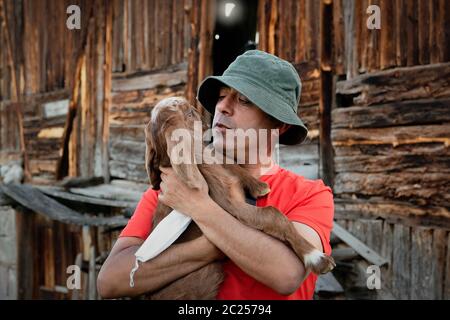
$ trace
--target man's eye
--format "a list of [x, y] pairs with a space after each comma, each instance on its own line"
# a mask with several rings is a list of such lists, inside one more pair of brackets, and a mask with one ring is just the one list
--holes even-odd
[[219, 101], [223, 100], [225, 97], [225, 95], [219, 95], [218, 100]]
[[247, 99], [243, 98], [239, 98], [239, 102], [242, 104], [246, 105], [252, 103]]

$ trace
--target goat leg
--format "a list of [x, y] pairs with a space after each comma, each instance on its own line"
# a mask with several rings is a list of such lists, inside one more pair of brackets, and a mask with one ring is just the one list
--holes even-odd
[[289, 244], [292, 249], [304, 264], [306, 268], [317, 274], [321, 274], [329, 272], [335, 267], [335, 263], [332, 257], [325, 254], [316, 249], [315, 247], [299, 234], [290, 220], [277, 209], [273, 207], [256, 207], [245, 204], [241, 208], [237, 208], [230, 213], [246, 225], [254, 228], [272, 236], [284, 242]]
[[216, 299], [220, 286], [224, 279], [222, 264], [218, 262], [213, 262], [183, 277], [176, 280], [158, 291], [147, 295], [150, 300], [211, 300]]

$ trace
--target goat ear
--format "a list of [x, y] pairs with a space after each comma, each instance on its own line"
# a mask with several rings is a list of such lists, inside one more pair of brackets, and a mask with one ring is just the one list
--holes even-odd
[[173, 169], [189, 188], [200, 189], [204, 179], [198, 168], [195, 158], [195, 147], [193, 133], [186, 129], [187, 130], [179, 131], [186, 134], [177, 135], [173, 135], [174, 130], [167, 130], [165, 135], [167, 146], [167, 152]]
[[149, 122], [145, 129], [146, 150], [145, 157], [145, 165], [150, 184], [154, 190], [158, 190], [160, 186], [161, 180], [161, 172], [159, 169], [159, 158], [158, 156], [151, 138], [151, 123]]

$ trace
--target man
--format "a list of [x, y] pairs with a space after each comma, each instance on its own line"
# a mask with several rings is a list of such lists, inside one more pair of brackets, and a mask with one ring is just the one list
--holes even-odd
[[[317, 276], [308, 272], [290, 248], [278, 240], [264, 233], [244, 225], [221, 208], [209, 197], [206, 182], [201, 190], [191, 190], [179, 179], [170, 168], [162, 168], [161, 193], [150, 189], [144, 194], [133, 216], [115, 244], [98, 277], [98, 287], [100, 295], [105, 298], [137, 295], [145, 292], [157, 290], [175, 280], [213, 261], [228, 258], [224, 262], [225, 279], [218, 294], [218, 299], [312, 299]], [[207, 110], [215, 115], [213, 123], [215, 130], [224, 133], [229, 130], [242, 129], [279, 129], [281, 143], [290, 145], [302, 142], [307, 134], [307, 130], [297, 115], [301, 89], [300, 78], [291, 64], [275, 56], [253, 49], [238, 57], [221, 76], [207, 77], [198, 90], [198, 99]], [[260, 162], [245, 166], [252, 175], [269, 184], [271, 190], [269, 194], [256, 200], [256, 206], [275, 206], [292, 221], [297, 231], [320, 251], [331, 254], [329, 239], [333, 221], [333, 202], [331, 190], [320, 181], [307, 180], [281, 168], [272, 162], [264, 166]], [[173, 245], [157, 257], [141, 265], [134, 277], [135, 287], [129, 287], [129, 274], [135, 262], [134, 254], [150, 233], [152, 215], [158, 200], [171, 207], [192, 217], [205, 235], [190, 242]], [[215, 148], [220, 148], [220, 143], [215, 143]]]

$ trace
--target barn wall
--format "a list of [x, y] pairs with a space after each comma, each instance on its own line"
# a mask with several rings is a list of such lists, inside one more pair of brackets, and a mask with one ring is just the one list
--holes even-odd
[[[125, 1], [115, 0], [114, 9], [112, 68], [112, 101], [109, 116], [109, 170], [111, 177], [115, 177], [135, 181], [148, 182], [144, 164], [145, 145], [144, 140], [144, 127], [148, 123], [151, 109], [160, 100], [166, 97], [175, 95], [182, 96], [187, 96], [188, 70], [188, 53], [192, 51], [192, 21], [199, 18], [200, 2], [188, 0], [180, 1], [173, 0], [169, 1]], [[197, 69], [198, 65], [191, 67]]]
[[320, 1], [310, 0], [291, 1], [287, 0], [272, 1], [268, 0], [260, 0], [258, 11], [258, 25], [259, 41], [258, 48], [278, 56], [292, 63], [299, 73], [302, 81], [302, 91], [298, 113], [308, 128], [309, 132], [307, 139], [304, 143], [298, 146], [280, 146], [280, 164], [289, 169], [308, 178], [315, 179], [319, 177], [320, 166], [319, 159], [320, 149], [319, 138], [319, 131], [320, 119], [319, 114], [320, 92], [320, 42], [318, 36], [320, 29]]
[[0, 300], [13, 300], [18, 298], [17, 282], [18, 274], [17, 251], [18, 249], [16, 239], [16, 213], [11, 207], [5, 206], [0, 206], [0, 284]]
[[[333, 1], [334, 13], [334, 68], [336, 87], [332, 116], [332, 129], [331, 136], [334, 154], [334, 190], [336, 201], [336, 219], [359, 238], [375, 248], [391, 261], [382, 283], [390, 288], [395, 297], [403, 299], [447, 299], [450, 285], [449, 264], [449, 242], [450, 218], [449, 207], [450, 190], [448, 186], [450, 167], [450, 119], [448, 115], [450, 91], [449, 55], [450, 9], [448, 1], [365, 1]], [[381, 6], [381, 30], [370, 30], [365, 27], [367, 15], [365, 11], [369, 3]]]

